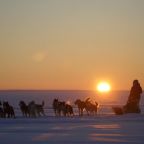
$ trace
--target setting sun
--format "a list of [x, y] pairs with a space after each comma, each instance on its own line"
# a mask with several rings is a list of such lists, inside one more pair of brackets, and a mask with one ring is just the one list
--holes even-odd
[[98, 82], [97, 89], [99, 92], [109, 92], [111, 89], [111, 87], [109, 83], [105, 82], [100, 82], [99, 84]]

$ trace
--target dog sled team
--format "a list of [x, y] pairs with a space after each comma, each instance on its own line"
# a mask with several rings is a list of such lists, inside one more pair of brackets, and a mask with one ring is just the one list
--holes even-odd
[[[37, 118], [35, 117], [45, 116], [44, 107], [44, 101], [42, 101], [42, 104], [37, 104], [33, 101], [32, 101], [27, 104], [23, 101], [20, 101], [19, 103], [19, 107], [23, 116], [24, 117]], [[69, 104], [64, 101], [59, 101], [58, 99], [54, 99], [52, 105], [54, 112], [55, 116], [65, 116], [69, 117], [70, 116], [74, 116], [74, 111], [72, 105]], [[90, 98], [89, 98], [84, 101], [82, 101], [79, 99], [76, 100], [74, 104], [78, 107], [79, 115], [80, 116], [82, 116], [85, 109], [87, 115], [93, 115], [97, 114], [98, 103], [96, 101], [94, 105], [90, 100]], [[9, 102], [6, 101], [2, 102], [0, 100], [0, 118], [15, 118], [15, 112], [13, 106], [10, 105]]]

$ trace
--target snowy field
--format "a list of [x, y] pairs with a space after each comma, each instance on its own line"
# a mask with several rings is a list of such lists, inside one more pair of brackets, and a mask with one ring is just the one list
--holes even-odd
[[[142, 96], [141, 102], [141, 106], [142, 114], [129, 114], [118, 116], [114, 115], [112, 111], [112, 105], [122, 105], [126, 103], [128, 92], [123, 91], [110, 93], [110, 96], [106, 96], [107, 99], [102, 99], [103, 97], [95, 95], [95, 93], [90, 91], [0, 91], [0, 101], [9, 101], [12, 106], [14, 106], [16, 115], [16, 119], [0, 119], [0, 144], [110, 144], [114, 143], [119, 144], [144, 144], [144, 96]], [[54, 117], [54, 113], [52, 108], [52, 102], [54, 98], [58, 98], [58, 95], [60, 100], [69, 101], [73, 104], [73, 103], [78, 97], [83, 100], [90, 96], [100, 103], [97, 116], [89, 116], [79, 117], [77, 107], [73, 105], [74, 109], [75, 116], [70, 118], [62, 117]], [[43, 99], [45, 103], [44, 110], [45, 108], [46, 117], [44, 117], [33, 119], [27, 118], [23, 118], [18, 104], [21, 99], [27, 102], [34, 100], [38, 103], [41, 103]], [[109, 98], [112, 97], [112, 99]]]
[[76, 116], [70, 118], [60, 117], [48, 116], [34, 119], [26, 118], [19, 117], [15, 119], [0, 119], [0, 144], [96, 144], [94, 143], [103, 144], [109, 144], [113, 143], [124, 144], [128, 144], [132, 143], [137, 144], [144, 144], [144, 114], [128, 114], [119, 116], [113, 115], [100, 115], [100, 114], [96, 116], [89, 116], [91, 117], [86, 116], [82, 117]]

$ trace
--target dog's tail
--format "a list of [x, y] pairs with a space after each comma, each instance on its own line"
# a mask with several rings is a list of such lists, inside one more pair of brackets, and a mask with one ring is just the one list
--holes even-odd
[[86, 102], [89, 102], [90, 98], [88, 98], [84, 101]]
[[44, 101], [42, 101], [42, 108], [45, 104]]

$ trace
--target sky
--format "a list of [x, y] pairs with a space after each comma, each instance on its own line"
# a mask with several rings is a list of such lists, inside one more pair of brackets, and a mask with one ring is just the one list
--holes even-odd
[[24, 0], [1, 0], [0, 3], [0, 89], [46, 89], [50, 90], [55, 89], [94, 90], [98, 81], [107, 81], [110, 83], [113, 90], [129, 90], [134, 79], [138, 79], [143, 87], [144, 87], [144, 24], [144, 0]]

